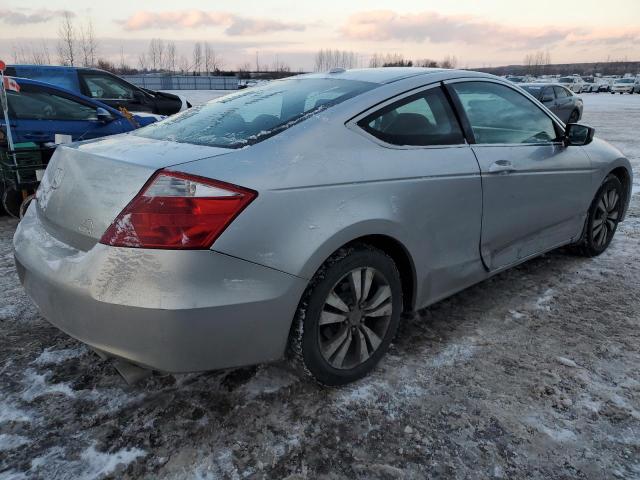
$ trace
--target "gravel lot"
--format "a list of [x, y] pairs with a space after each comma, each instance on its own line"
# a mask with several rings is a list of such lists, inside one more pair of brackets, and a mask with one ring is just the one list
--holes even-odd
[[640, 96], [586, 95], [584, 121], [597, 127], [598, 134], [623, 149], [634, 164], [636, 178], [631, 210], [608, 251], [596, 259], [583, 259], [559, 251], [538, 258], [435, 305], [404, 322], [391, 352], [372, 376], [343, 389], [326, 389], [293, 376], [282, 364], [221, 372], [175, 376], [158, 374], [134, 386], [126, 386], [111, 365], [45, 322], [21, 289], [13, 266], [11, 239], [16, 221], [0, 218], [0, 479], [137, 478], [327, 478], [454, 478], [565, 479], [640, 478], [640, 138]]

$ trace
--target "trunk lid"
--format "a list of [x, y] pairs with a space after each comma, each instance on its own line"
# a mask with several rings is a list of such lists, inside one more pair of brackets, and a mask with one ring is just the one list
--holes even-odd
[[86, 251], [95, 245], [115, 218], [142, 188], [156, 170], [205, 158], [229, 153], [233, 150], [149, 139], [127, 134], [78, 144], [64, 145], [57, 148], [51, 160], [38, 190], [35, 208], [40, 219], [48, 231], [57, 239], [71, 246]]

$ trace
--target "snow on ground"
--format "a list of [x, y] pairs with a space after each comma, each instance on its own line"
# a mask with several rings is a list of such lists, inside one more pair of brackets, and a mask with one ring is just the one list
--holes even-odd
[[[548, 254], [488, 280], [406, 319], [388, 356], [371, 376], [341, 389], [327, 389], [295, 377], [281, 364], [209, 373], [174, 376], [157, 374], [135, 386], [124, 385], [112, 365], [44, 321], [20, 288], [13, 264], [10, 242], [16, 221], [0, 218], [0, 479], [135, 478], [209, 479], [228, 478], [455, 478], [579, 479], [640, 478], [640, 194], [635, 193], [627, 221], [622, 224], [608, 252], [595, 259], [579, 258], [561, 251]], [[585, 95], [585, 122], [596, 127], [599, 135], [620, 146], [634, 163], [636, 192], [640, 183], [640, 96]]]

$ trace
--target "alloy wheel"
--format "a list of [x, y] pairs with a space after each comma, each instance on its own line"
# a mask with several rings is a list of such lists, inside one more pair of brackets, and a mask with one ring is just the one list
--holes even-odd
[[387, 333], [390, 324], [393, 307], [392, 290], [386, 278], [375, 268], [364, 267], [354, 269], [342, 277], [333, 287], [326, 298], [318, 325], [320, 350], [323, 357], [335, 369], [351, 369], [367, 361], [380, 346]]
[[604, 191], [597, 205], [593, 219], [591, 233], [593, 244], [598, 248], [602, 248], [610, 239], [615, 231], [618, 222], [620, 210], [620, 196], [618, 192], [615, 188], [611, 188]]

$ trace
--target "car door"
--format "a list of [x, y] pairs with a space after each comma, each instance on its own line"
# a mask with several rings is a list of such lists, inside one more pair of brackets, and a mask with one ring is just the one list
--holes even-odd
[[531, 256], [566, 243], [580, 235], [589, 201], [591, 181], [591, 163], [581, 147], [567, 146], [561, 141], [562, 129], [538, 106], [515, 89], [505, 84], [489, 80], [458, 81], [447, 82], [473, 138], [472, 148], [480, 165], [483, 191], [483, 211], [481, 245], [482, 258], [489, 269], [495, 271], [519, 262]]
[[153, 100], [143, 93], [141, 90], [117, 77], [106, 72], [91, 70], [80, 70], [79, 75], [81, 87], [83, 94], [106, 104], [116, 109], [125, 108], [131, 112], [149, 112], [151, 113], [155, 111]]
[[419, 303], [423, 304], [443, 297], [486, 276], [478, 250], [480, 238], [482, 207], [482, 194], [480, 172], [474, 155], [466, 141], [452, 107], [441, 85], [437, 84], [418, 92], [408, 93], [383, 103], [353, 120], [354, 128], [379, 145], [372, 155], [382, 158], [391, 166], [390, 177], [403, 180], [399, 183], [394, 180], [387, 187], [399, 190], [397, 194], [390, 193], [391, 202], [396, 204], [397, 216], [410, 232], [407, 245], [413, 256], [421, 289], [417, 292]]
[[568, 123], [568, 121], [574, 108], [573, 95], [572, 93], [563, 87], [559, 86], [554, 86], [553, 89], [555, 93], [556, 97], [556, 109], [554, 112], [564, 123]]
[[122, 123], [127, 121], [122, 117], [115, 118], [110, 122], [103, 122], [98, 120], [96, 106], [58, 90], [38, 85], [22, 83], [20, 92], [10, 92], [9, 98], [10, 116], [15, 119], [14, 126], [17, 141], [30, 141], [38, 143], [53, 142], [56, 133], [70, 135], [74, 141], [94, 138], [130, 130], [127, 126]]

